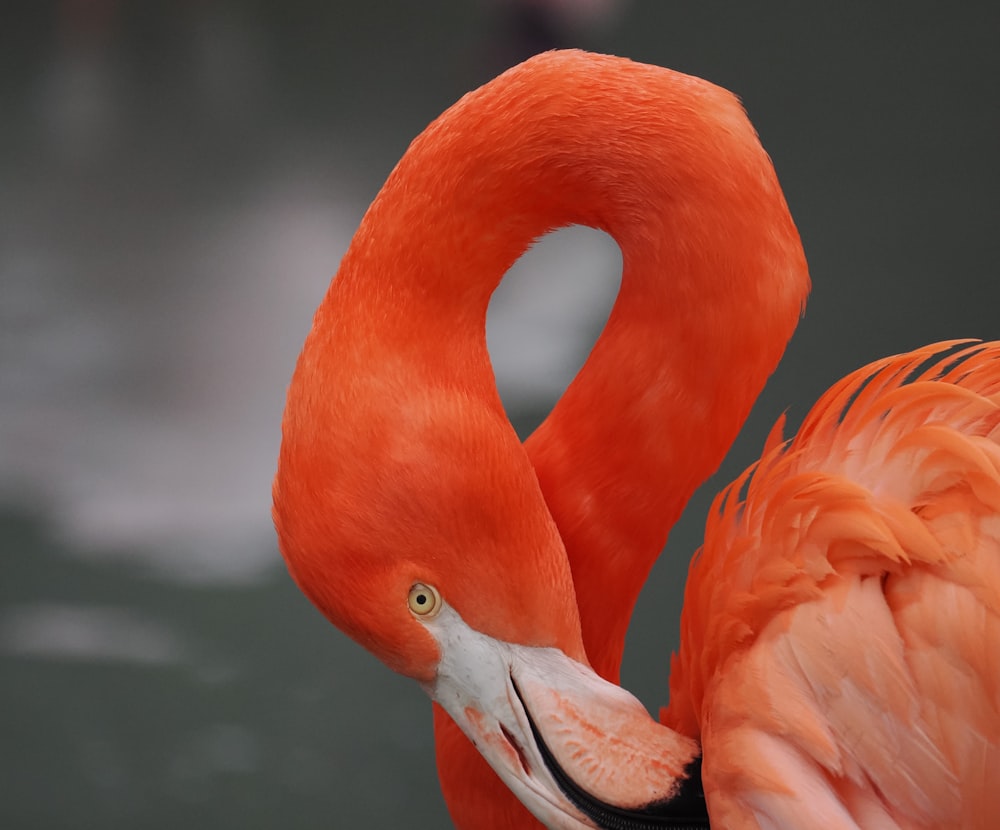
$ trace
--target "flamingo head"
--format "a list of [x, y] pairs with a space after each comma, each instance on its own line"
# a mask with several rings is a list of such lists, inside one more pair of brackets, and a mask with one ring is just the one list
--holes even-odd
[[447, 390], [431, 391], [416, 383], [389, 396], [367, 389], [316, 396], [307, 359], [302, 361], [290, 388], [279, 467], [274, 486], [274, 516], [282, 552], [295, 581], [331, 621], [397, 671], [414, 678], [441, 705], [529, 810], [550, 827], [646, 826], [604, 823], [602, 810], [644, 817], [652, 805], [671, 804], [698, 758], [697, 743], [658, 725], [632, 695], [597, 676], [586, 659], [569, 562], [524, 450], [498, 404], [486, 404]]

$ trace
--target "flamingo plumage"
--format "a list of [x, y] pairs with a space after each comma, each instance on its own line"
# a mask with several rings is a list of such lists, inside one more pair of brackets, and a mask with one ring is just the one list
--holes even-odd
[[[434, 700], [439, 775], [452, 818], [459, 827], [633, 827], [708, 826], [733, 828], [986, 827], [1000, 802], [1000, 344], [941, 344], [869, 366], [829, 390], [789, 443], [775, 429], [760, 462], [720, 496], [709, 517], [704, 546], [692, 561], [667, 706], [658, 723], [617, 683], [625, 632], [637, 594], [685, 502], [722, 459], [794, 330], [810, 286], [805, 257], [772, 167], [735, 97], [704, 81], [622, 59], [568, 51], [534, 57], [462, 99], [415, 140], [370, 207], [320, 307], [289, 388], [273, 503], [280, 546], [293, 578], [328, 618], [394, 669], [417, 679]], [[521, 446], [499, 401], [485, 343], [486, 305], [504, 273], [535, 238], [570, 223], [607, 230], [623, 250], [622, 288], [589, 358], [545, 423]]]

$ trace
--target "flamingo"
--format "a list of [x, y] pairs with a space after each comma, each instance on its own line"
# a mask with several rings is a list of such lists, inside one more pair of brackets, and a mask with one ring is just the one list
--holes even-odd
[[[453, 822], [461, 828], [583, 827], [908, 828], [988, 827], [1000, 807], [1000, 343], [951, 342], [884, 359], [849, 375], [821, 398], [791, 441], [776, 423], [760, 460], [716, 498], [686, 585], [679, 650], [672, 659], [669, 704], [656, 720], [617, 682], [626, 627], [639, 590], [686, 500], [721, 460], [795, 329], [810, 286], [804, 253], [770, 162], [735, 96], [700, 79], [610, 56], [560, 50], [532, 58], [465, 96], [414, 140], [367, 212], [314, 319], [289, 387], [273, 499], [280, 548], [293, 579], [328, 619], [394, 669], [416, 680], [434, 701], [439, 778]], [[571, 223], [601, 228], [617, 240], [623, 255], [622, 285], [608, 321], [588, 359], [544, 423], [522, 446], [499, 399], [486, 348], [485, 319], [490, 295], [510, 266], [539, 235]]]

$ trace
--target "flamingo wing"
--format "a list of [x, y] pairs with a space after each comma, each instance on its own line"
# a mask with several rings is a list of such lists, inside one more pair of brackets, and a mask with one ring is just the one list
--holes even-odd
[[773, 444], [760, 462], [718, 498], [702, 551], [692, 564], [682, 623], [682, 645], [674, 667], [668, 726], [701, 728], [706, 792], [713, 820], [726, 827], [904, 828], [987, 827], [1000, 809], [1000, 461], [1000, 343], [960, 346], [942, 344], [879, 362], [846, 378], [819, 401], [793, 442]]

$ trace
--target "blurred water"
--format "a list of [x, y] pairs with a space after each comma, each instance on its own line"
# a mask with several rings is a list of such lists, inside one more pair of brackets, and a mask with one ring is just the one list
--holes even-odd
[[[949, 13], [918, 2], [896, 12], [859, 5], [820, 12], [778, 5], [721, 11], [648, 2], [598, 3], [583, 27], [558, 22], [543, 32], [492, 3], [360, 4], [258, 3], [128, 4], [106, 1], [11, 5], [12, 24], [1, 27], [0, 242], [0, 551], [0, 825], [13, 827], [304, 826], [440, 826], [445, 820], [431, 759], [429, 706], [414, 686], [394, 676], [326, 625], [284, 575], [270, 529], [269, 496], [285, 385], [313, 312], [369, 199], [413, 135], [454, 98], [546, 38], [589, 45], [705, 75], [742, 94], [779, 170], [809, 253], [816, 287], [809, 314], [729, 462], [678, 527], [635, 616], [624, 681], [652, 706], [662, 702], [686, 558], [697, 544], [708, 494], [752, 458], [776, 413], [791, 405], [793, 423], [831, 381], [868, 359], [948, 336], [997, 337], [998, 105], [997, 11], [984, 4]], [[491, 309], [490, 345], [505, 402], [523, 431], [538, 421], [583, 358], [615, 290], [621, 262], [615, 245], [598, 233], [573, 229], [539, 244], [502, 286]]]

